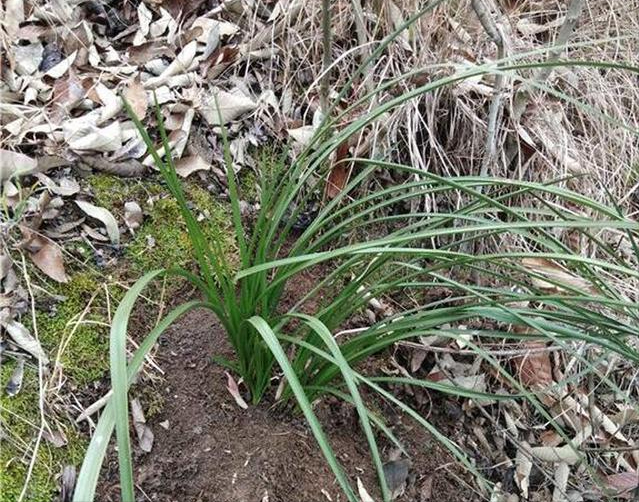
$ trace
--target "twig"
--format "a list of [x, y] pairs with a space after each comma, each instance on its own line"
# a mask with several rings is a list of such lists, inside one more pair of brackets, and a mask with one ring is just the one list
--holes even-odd
[[[558, 35], [552, 48], [549, 52], [547, 62], [552, 62], [557, 60], [574, 31], [583, 7], [584, 0], [571, 0], [564, 22], [561, 27]], [[532, 85], [530, 83], [515, 95], [513, 106], [513, 115], [516, 120], [520, 119], [528, 103], [530, 91]], [[549, 77], [553, 69], [552, 65], [540, 69], [538, 73], [532, 78], [535, 84], [543, 83]]]
[[331, 59], [331, 23], [330, 0], [322, 0], [322, 27], [323, 49], [322, 69], [323, 75], [320, 87], [320, 102], [321, 110], [324, 115], [328, 112], [328, 108], [329, 88], [331, 72], [330, 73]]
[[[38, 404], [40, 416], [40, 425], [34, 446], [33, 451], [24, 482], [18, 501], [22, 502], [26, 494], [36, 461], [38, 452], [42, 438], [44, 429], [46, 426], [44, 404], [44, 398], [45, 388], [44, 390], [43, 365], [42, 358], [38, 357], [38, 379], [39, 389]], [[33, 335], [37, 342], [39, 342], [35, 304], [35, 301], [32, 289], [24, 253], [21, 253], [21, 258], [23, 271], [23, 275], [30, 299], [31, 312], [33, 327]]]
[[[501, 115], [501, 105], [504, 76], [502, 72], [498, 72], [495, 79], [494, 94], [489, 111], [485, 152], [480, 172], [480, 176], [486, 176], [491, 168], [496, 163], [496, 154], [497, 150], [496, 141], [497, 126], [498, 120]], [[497, 47], [497, 59], [501, 60], [505, 57], [504, 38], [500, 30], [488, 9], [481, 0], [472, 0], [471, 5], [485, 31]]]
[[[516, 356], [547, 352], [553, 352], [565, 350], [565, 347], [555, 346], [549, 346], [547, 347], [541, 347], [522, 349], [500, 350], [485, 350], [484, 353], [496, 356]], [[397, 345], [413, 348], [425, 351], [463, 355], [477, 355], [477, 351], [466, 349], [457, 349], [446, 347], [429, 346], [413, 342], [403, 341], [401, 342], [397, 342]]]
[[111, 389], [105, 395], [100, 398], [90, 405], [83, 411], [80, 414], [75, 420], [76, 423], [78, 423], [89, 418], [92, 415], [101, 409], [107, 404], [111, 397], [113, 392]]

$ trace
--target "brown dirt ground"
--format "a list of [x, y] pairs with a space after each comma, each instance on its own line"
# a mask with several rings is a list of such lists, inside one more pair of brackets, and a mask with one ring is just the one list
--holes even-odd
[[[338, 501], [345, 500], [303, 419], [264, 404], [243, 410], [237, 406], [227, 390], [224, 369], [210, 360], [213, 354], [231, 356], [232, 352], [223, 331], [213, 316], [206, 311], [196, 311], [184, 317], [165, 334], [156, 360], [167, 374], [158, 389], [164, 396], [164, 409], [149, 421], [156, 438], [151, 453], [136, 452], [135, 463], [139, 500], [166, 502], [258, 502], [263, 500], [289, 502]], [[463, 476], [448, 454], [420, 428], [412, 425], [405, 418], [389, 417], [389, 422], [395, 422], [395, 431], [412, 456], [414, 481], [399, 500], [422, 500], [453, 501], [470, 500], [474, 497], [457, 476]], [[321, 406], [319, 414], [339, 458], [353, 480], [359, 476], [373, 498], [378, 494], [375, 472], [371, 463], [366, 442], [358, 428], [356, 415], [345, 406], [330, 401]], [[100, 500], [118, 501], [117, 462], [112, 454], [104, 471]], [[432, 498], [420, 497], [420, 490], [427, 496], [428, 484], [432, 484]], [[169, 421], [168, 431], [159, 424]], [[382, 442], [386, 456], [390, 447]]]

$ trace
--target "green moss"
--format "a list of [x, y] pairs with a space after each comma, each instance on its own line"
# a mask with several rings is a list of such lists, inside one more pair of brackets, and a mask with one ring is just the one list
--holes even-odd
[[[38, 293], [36, 299], [36, 320], [40, 341], [53, 363], [61, 346], [60, 362], [65, 379], [65, 391], [88, 388], [108, 373], [109, 330], [108, 321], [124, 293], [123, 289], [110, 284], [106, 293], [102, 273], [84, 269], [80, 272], [68, 270], [71, 279], [67, 284], [45, 283], [46, 293]], [[143, 209], [145, 216], [143, 224], [132, 237], [123, 239], [124, 255], [114, 273], [124, 282], [152, 269], [180, 266], [189, 267], [194, 259], [188, 234], [177, 204], [157, 178], [135, 182], [108, 175], [94, 175], [89, 180], [95, 203], [110, 210], [121, 220], [124, 202], [135, 200]], [[18, 499], [25, 479], [40, 421], [37, 367], [26, 367], [22, 392], [10, 399], [3, 389], [13, 372], [14, 362], [4, 362], [0, 367], [1, 396], [0, 401], [0, 426], [4, 436], [0, 433], [0, 502], [12, 502]], [[47, 420], [53, 427], [59, 421], [68, 440], [64, 447], [56, 448], [43, 439], [41, 443], [25, 500], [37, 502], [55, 500], [58, 488], [58, 478], [64, 466], [70, 464], [79, 469], [88, 439], [80, 436], [67, 415], [56, 417], [57, 407], [47, 407]], [[228, 204], [220, 202], [205, 189], [187, 180], [183, 186], [207, 239], [218, 241], [231, 263], [236, 252]], [[149, 417], [161, 410], [164, 403], [156, 393], [142, 389], [141, 395]], [[91, 260], [94, 252], [80, 244], [73, 254]], [[22, 322], [30, 328], [29, 316], [24, 316]]]
[[[134, 275], [139, 275], [158, 268], [185, 267], [192, 263], [194, 259], [188, 234], [177, 203], [172, 197], [157, 175], [147, 180], [134, 182], [110, 175], [99, 174], [89, 177], [90, 186], [93, 192], [95, 203], [108, 209], [118, 215], [127, 201], [136, 201], [142, 208], [145, 215], [144, 222], [130, 242], [124, 242], [126, 249], [126, 256], [131, 259]], [[182, 185], [188, 199], [193, 205], [193, 212], [201, 217], [200, 225], [208, 239], [217, 239], [228, 256], [233, 255], [234, 247], [230, 223], [230, 210], [227, 204], [218, 201], [214, 195], [190, 180], [185, 180]]]
[[[26, 366], [24, 374], [23, 386], [20, 393], [13, 397], [9, 397], [3, 392], [0, 398], [0, 413], [3, 436], [0, 452], [0, 499], [4, 502], [12, 502], [18, 499], [25, 481], [40, 422], [37, 368]], [[86, 440], [80, 437], [72, 426], [56, 425], [49, 411], [47, 421], [51, 428], [60, 427], [68, 443], [60, 448], [55, 447], [44, 438], [41, 439], [36, 460], [26, 495], [25, 500], [36, 502], [48, 502], [54, 499], [58, 489], [57, 478], [65, 465], [73, 465], [79, 469], [86, 446]], [[6, 362], [0, 368], [0, 383], [4, 389], [15, 367], [15, 362]]]
[[[79, 387], [85, 386], [103, 377], [108, 369], [108, 347], [109, 343], [106, 292], [95, 272], [82, 272], [72, 275], [70, 282], [58, 285], [53, 292], [65, 299], [55, 305], [51, 312], [37, 311], [36, 318], [41, 341], [45, 350], [54, 358], [61, 343], [66, 344], [61, 356], [61, 362], [65, 376], [71, 379], [71, 383]], [[122, 290], [110, 288], [109, 294], [116, 297], [111, 299], [112, 304]], [[85, 315], [81, 317], [90, 302], [91, 304]]]
[[254, 172], [247, 169], [240, 177], [238, 186], [241, 199], [248, 201], [255, 202], [259, 200], [259, 182], [258, 178]]
[[[141, 274], [159, 268], [188, 267], [195, 259], [188, 233], [177, 202], [170, 195], [156, 201], [153, 206], [146, 209], [145, 221], [126, 251], [127, 255], [131, 260], [137, 273]], [[231, 227], [230, 210], [227, 205], [217, 201], [209, 192], [193, 183], [183, 183], [188, 200], [193, 204], [192, 212], [200, 219], [200, 225], [207, 239], [219, 242], [224, 253], [230, 259], [234, 255], [235, 247]]]
[[104, 174], [94, 174], [88, 178], [90, 188], [93, 193], [95, 203], [112, 211], [118, 212], [121, 211], [125, 202], [135, 200], [141, 205], [145, 201], [151, 197], [160, 195], [166, 193], [166, 189], [155, 176], [143, 181], [127, 179], [116, 176]]

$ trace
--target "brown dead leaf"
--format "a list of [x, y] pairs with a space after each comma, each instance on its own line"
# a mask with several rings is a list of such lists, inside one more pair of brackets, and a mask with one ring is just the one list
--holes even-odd
[[191, 156], [184, 157], [176, 161], [176, 165], [175, 169], [178, 175], [184, 178], [197, 171], [206, 170], [211, 170], [211, 164], [207, 162], [199, 155], [193, 155]]
[[37, 253], [31, 255], [31, 258], [34, 264], [43, 272], [48, 276], [58, 282], [65, 283], [68, 281], [68, 277], [65, 271], [63, 256], [59, 246], [48, 240]]
[[137, 117], [141, 120], [145, 118], [148, 105], [148, 98], [144, 87], [140, 81], [139, 74], [129, 82], [123, 93], [124, 97]]
[[349, 145], [348, 141], [344, 141], [338, 148], [336, 152], [334, 161], [325, 186], [325, 196], [329, 199], [333, 199], [342, 192], [349, 180], [351, 169], [350, 163], [344, 162], [349, 153]]
[[138, 438], [138, 442], [140, 449], [148, 453], [152, 450], [154, 439], [154, 435], [151, 429], [146, 422], [142, 407], [138, 399], [131, 400], [131, 414], [133, 418], [133, 424]]
[[[548, 352], [536, 351], [522, 356], [518, 356], [513, 359], [517, 374], [522, 385], [529, 389], [544, 389], [553, 383], [552, 371], [552, 366]], [[524, 348], [537, 349], [545, 347], [544, 342], [528, 342], [524, 344]]]
[[248, 409], [248, 405], [243, 398], [240, 393], [239, 388], [233, 377], [227, 372], [224, 373], [227, 377], [227, 388], [229, 392], [232, 396], [237, 404], [243, 409]]
[[52, 104], [54, 109], [53, 120], [57, 123], [65, 116], [79, 103], [85, 98], [86, 92], [80, 80], [72, 69], [70, 69], [68, 75], [64, 78], [57, 79], [53, 86], [53, 99]]
[[523, 258], [522, 265], [526, 268], [536, 273], [546, 277], [553, 282], [552, 283], [536, 277], [531, 278], [533, 285], [541, 289], [553, 291], [558, 293], [567, 291], [560, 285], [563, 284], [572, 288], [590, 293], [596, 293], [595, 289], [588, 281], [569, 272], [555, 263], [544, 258]]
[[616, 497], [629, 499], [633, 497], [633, 492], [639, 485], [639, 471], [631, 471], [610, 475], [605, 477], [605, 486], [616, 492]]

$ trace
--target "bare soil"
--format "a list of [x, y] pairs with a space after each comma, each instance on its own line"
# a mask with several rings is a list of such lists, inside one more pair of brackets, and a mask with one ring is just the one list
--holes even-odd
[[[211, 360], [212, 354], [232, 357], [232, 350], [221, 327], [210, 313], [196, 310], [176, 323], [164, 336], [156, 360], [167, 374], [159, 389], [165, 400], [164, 409], [149, 421], [156, 438], [152, 451], [147, 454], [137, 451], [135, 461], [139, 499], [163, 502], [286, 502], [341, 501], [345, 499], [302, 417], [278, 409], [266, 403], [243, 410], [236, 404], [226, 388], [224, 369]], [[410, 484], [400, 500], [462, 501], [474, 499], [470, 493], [456, 475], [463, 477], [449, 455], [420, 428], [412, 426], [405, 418], [389, 417], [389, 423], [396, 423], [395, 432], [405, 444], [413, 462]], [[359, 477], [373, 498], [378, 494], [377, 481], [365, 441], [357, 423], [356, 415], [347, 406], [328, 400], [320, 406], [319, 415], [341, 462], [353, 480]], [[117, 466], [115, 456], [111, 455], [103, 477], [100, 500], [118, 501]], [[391, 448], [380, 440], [387, 456]]]

